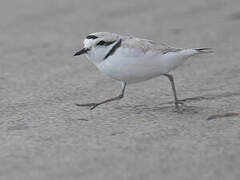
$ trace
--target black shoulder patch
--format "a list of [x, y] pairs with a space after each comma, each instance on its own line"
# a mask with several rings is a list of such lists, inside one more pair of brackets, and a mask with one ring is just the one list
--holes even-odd
[[94, 35], [89, 35], [85, 38], [88, 39], [97, 39], [98, 37]]
[[121, 39], [119, 40], [118, 41], [111, 49], [106, 55], [104, 58], [105, 59], [106, 59], [110, 56], [114, 54], [114, 53], [121, 45], [122, 40]]
[[102, 40], [100, 41], [96, 44], [98, 46], [105, 45], [105, 41]]

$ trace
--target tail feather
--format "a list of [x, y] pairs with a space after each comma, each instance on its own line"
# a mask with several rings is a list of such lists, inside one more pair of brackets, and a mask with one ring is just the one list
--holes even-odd
[[195, 50], [199, 51], [201, 53], [212, 53], [213, 52], [212, 48], [196, 48]]

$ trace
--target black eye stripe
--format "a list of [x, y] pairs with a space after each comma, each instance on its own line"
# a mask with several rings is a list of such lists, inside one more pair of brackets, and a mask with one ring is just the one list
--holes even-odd
[[97, 39], [98, 37], [94, 35], [89, 35], [85, 38], [88, 39]]
[[102, 40], [100, 41], [95, 45], [100, 46], [104, 46], [102, 45], [107, 46], [108, 46], [114, 43], [116, 41], [107, 41], [107, 42]]

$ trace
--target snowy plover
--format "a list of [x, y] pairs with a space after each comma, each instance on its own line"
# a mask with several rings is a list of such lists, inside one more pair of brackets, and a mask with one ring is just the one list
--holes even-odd
[[170, 80], [173, 92], [175, 104], [175, 108], [179, 109], [179, 104], [181, 104], [177, 97], [173, 76], [168, 73], [173, 70], [184, 62], [188, 58], [198, 54], [211, 52], [211, 48], [194, 48], [186, 49], [170, 47], [165, 44], [159, 43], [149, 40], [126, 36], [108, 32], [97, 32], [87, 35], [83, 43], [84, 47], [73, 56], [85, 54], [89, 60], [91, 60], [97, 67], [102, 72], [114, 79], [122, 82], [122, 90], [120, 95], [97, 103], [75, 104], [79, 106], [89, 106], [91, 110], [102, 104], [123, 98], [125, 89], [127, 84], [145, 81], [158, 76], [163, 75], [167, 77]]

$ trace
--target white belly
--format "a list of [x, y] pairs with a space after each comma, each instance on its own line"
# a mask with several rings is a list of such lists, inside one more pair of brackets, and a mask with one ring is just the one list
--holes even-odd
[[109, 56], [106, 60], [104, 60], [99, 63], [95, 63], [98, 69], [114, 79], [121, 81], [125, 81], [127, 83], [135, 83], [147, 80], [169, 72], [174, 69], [182, 63], [186, 56], [179, 55], [179, 52], [172, 52], [164, 55], [157, 52], [150, 52], [144, 53], [140, 51], [137, 53], [135, 49], [133, 52], [128, 52], [132, 50], [120, 48], [113, 56]]

